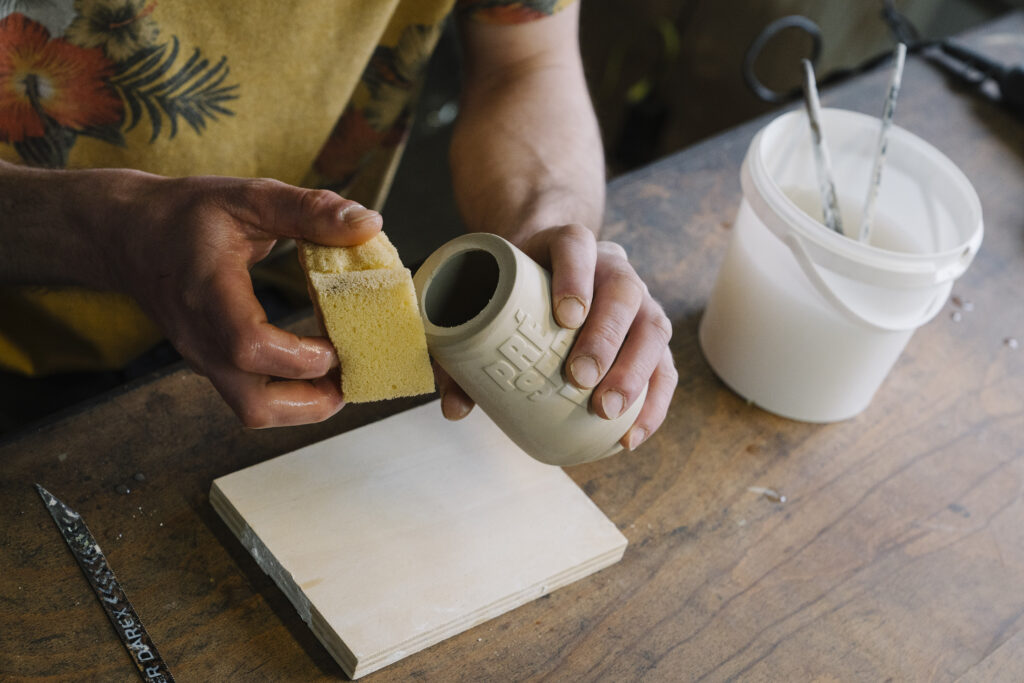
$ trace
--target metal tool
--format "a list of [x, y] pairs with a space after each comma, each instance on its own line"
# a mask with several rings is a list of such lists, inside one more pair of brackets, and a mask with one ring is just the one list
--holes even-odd
[[[1003, 106], [1018, 117], [1024, 119], [1024, 63], [1010, 64], [1002, 62], [953, 40], [925, 40], [910, 20], [896, 9], [894, 0], [882, 0], [882, 17], [899, 43], [907, 44], [908, 54], [917, 53], [967, 83], [976, 87], [979, 94]], [[742, 67], [743, 79], [755, 95], [763, 101], [777, 104], [786, 103], [801, 96], [800, 88], [784, 91], [774, 90], [764, 85], [756, 75], [755, 66], [765, 46], [783, 31], [799, 31], [811, 40], [810, 62], [815, 65], [822, 50], [823, 36], [819, 26], [805, 16], [793, 15], [783, 17], [767, 25], [750, 45], [745, 55]], [[838, 68], [816, 80], [819, 88], [859, 73], [870, 71], [889, 58], [888, 53], [882, 53], [850, 68]]]
[[948, 40], [939, 43], [941, 52], [973, 71], [975, 75], [962, 72], [957, 75], [978, 86], [989, 79], [998, 86], [999, 96], [997, 100], [1017, 116], [1024, 118], [1024, 64], [1012, 65], [1001, 63], [985, 55], [956, 42]]
[[811, 136], [823, 215], [823, 223], [830, 229], [842, 235], [844, 231], [835, 188], [829, 151], [824, 138], [824, 132], [821, 121], [821, 110], [813, 67], [810, 60], [804, 59], [802, 63], [804, 78], [805, 107], [807, 112]]
[[99, 546], [79, 514], [58, 499], [37, 483], [37, 490], [72, 553], [93, 589], [100, 603], [132, 658], [143, 680], [154, 683], [173, 683], [174, 679], [141, 621], [118, 582]]
[[886, 158], [888, 134], [893, 122], [902, 76], [906, 54], [906, 44], [899, 43], [895, 51], [893, 67], [881, 118], [881, 124], [871, 176], [869, 183], [867, 197], [864, 204], [858, 236], [859, 241], [864, 242], [869, 241], [877, 198], [881, 183], [881, 177]]

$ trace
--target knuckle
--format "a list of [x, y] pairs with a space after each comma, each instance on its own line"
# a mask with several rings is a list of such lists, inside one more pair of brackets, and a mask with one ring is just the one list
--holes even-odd
[[257, 370], [257, 362], [261, 354], [261, 344], [256, 340], [247, 335], [238, 334], [229, 339], [228, 354], [229, 360], [232, 365], [242, 370], [251, 372]]
[[612, 241], [604, 240], [597, 243], [597, 247], [599, 252], [605, 255], [628, 260], [628, 254], [624, 247], [618, 243]]
[[679, 373], [677, 369], [674, 365], [670, 364], [665, 374], [666, 374], [670, 382], [673, 387], [678, 384], [679, 378]]
[[593, 242], [596, 240], [594, 232], [579, 223], [571, 223], [560, 227], [560, 235], [569, 240], [576, 242]]
[[673, 335], [673, 331], [672, 324], [662, 310], [658, 307], [655, 313], [648, 318], [647, 323], [656, 338], [663, 345], [667, 345], [670, 341]]
[[632, 406], [639, 396], [649, 378], [638, 365], [631, 365], [625, 368], [620, 367], [622, 363], [617, 363], [609, 373], [609, 377], [606, 381], [624, 396], [624, 405], [627, 409]]
[[261, 429], [273, 426], [273, 418], [270, 411], [266, 406], [250, 402], [247, 402], [240, 406], [236, 413], [245, 427], [253, 429]]
[[303, 216], [312, 216], [317, 214], [329, 207], [337, 197], [336, 193], [323, 189], [311, 189], [303, 191], [300, 201], [300, 211]]
[[666, 384], [674, 390], [679, 380], [679, 373], [673, 362], [660, 364], [656, 372], [661, 374], [665, 380]]
[[224, 198], [225, 208], [235, 207], [234, 210], [239, 217], [259, 227], [271, 227], [275, 225], [278, 217], [274, 209], [275, 203], [267, 201], [269, 196], [283, 183], [271, 178], [253, 178], [243, 180], [231, 198]]
[[632, 303], [638, 304], [647, 295], [647, 290], [646, 286], [635, 272], [627, 265], [624, 267], [617, 267], [612, 270], [608, 277], [608, 281], [616, 293]]
[[595, 320], [588, 329], [588, 345], [601, 352], [601, 355], [614, 355], [625, 336], [625, 325], [615, 318], [607, 316], [599, 320]]
[[245, 179], [240, 186], [240, 192], [244, 200], [251, 205], [258, 205], [262, 203], [266, 194], [275, 190], [281, 184], [281, 182], [271, 178], [262, 177], [260, 178]]
[[275, 179], [267, 177], [258, 177], [244, 180], [244, 186], [247, 191], [253, 194], [258, 194], [274, 190], [282, 183]]

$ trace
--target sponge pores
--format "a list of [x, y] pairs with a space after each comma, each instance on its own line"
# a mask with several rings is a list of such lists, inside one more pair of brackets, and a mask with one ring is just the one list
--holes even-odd
[[326, 247], [309, 243], [300, 243], [300, 256], [310, 288], [328, 335], [338, 354], [341, 371], [341, 390], [346, 401], [352, 403], [367, 402], [428, 393], [435, 389], [423, 328], [410, 271], [404, 267], [395, 248], [382, 231], [366, 243], [350, 247]]

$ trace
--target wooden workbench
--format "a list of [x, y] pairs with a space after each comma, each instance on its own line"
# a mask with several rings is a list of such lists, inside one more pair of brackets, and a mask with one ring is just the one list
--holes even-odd
[[[688, 680], [1024, 680], [1024, 347], [1024, 295], [1024, 123], [960, 87], [918, 56], [908, 60], [897, 123], [936, 145], [970, 176], [982, 200], [987, 234], [977, 259], [953, 290], [957, 300], [915, 335], [867, 412], [843, 424], [811, 425], [781, 419], [749, 405], [722, 385], [701, 357], [695, 333], [739, 205], [739, 164], [760, 119], [611, 183], [606, 236], [622, 243], [675, 325], [672, 349], [682, 378], [666, 424], [640, 450], [569, 470], [571, 476], [628, 537], [630, 545], [621, 563], [368, 676], [366, 680]], [[184, 368], [174, 368], [7, 439], [0, 448], [0, 678], [136, 680], [136, 672], [31, 485], [37, 481], [82, 513], [178, 680], [306, 680], [341, 677], [341, 670], [208, 504], [212, 479], [408, 407], [412, 402], [350, 407], [323, 425], [262, 431], [243, 429], [207, 382]], [[885, 69], [857, 77], [823, 93], [823, 104], [877, 114], [888, 75]], [[982, 46], [987, 36], [1024, 36], [1024, 14], [1017, 13], [965, 38]], [[750, 490], [774, 488], [786, 502]], [[308, 317], [295, 328], [313, 329]]]

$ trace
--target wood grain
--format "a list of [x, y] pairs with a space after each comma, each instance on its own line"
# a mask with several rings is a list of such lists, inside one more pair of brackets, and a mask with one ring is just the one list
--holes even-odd
[[[843, 424], [811, 425], [787, 421], [749, 406], [720, 383], [701, 359], [695, 329], [727, 242], [739, 195], [738, 167], [760, 119], [616, 181], [609, 188], [608, 236], [622, 243], [675, 324], [672, 349], [682, 377], [666, 425], [636, 452], [570, 469], [569, 474], [631, 542], [621, 563], [368, 676], [365, 680], [938, 680], [1024, 680], [1024, 352], [1004, 340], [1024, 340], [1024, 124], [914, 55], [907, 63], [897, 123], [934, 144], [964, 170], [980, 194], [987, 228], [981, 252], [953, 291], [958, 299], [915, 335], [867, 412]], [[266, 431], [243, 430], [205, 380], [181, 369], [131, 387], [6, 441], [0, 449], [0, 676], [13, 680], [134, 679], [135, 671], [31, 488], [36, 480], [83, 513], [156, 642], [179, 679], [308, 680], [337, 678], [342, 671], [211, 508], [206, 493], [215, 478], [418, 404], [410, 401], [349, 407], [322, 425]], [[822, 92], [822, 104], [877, 114], [888, 75], [884, 68]], [[1017, 13], [964, 39], [994, 51], [1024, 34], [1024, 14]], [[770, 487], [787, 496], [781, 504], [749, 490]], [[135, 484], [129, 495], [114, 493], [121, 483]]]
[[361, 677], [619, 561], [627, 540], [562, 470], [531, 459], [480, 410], [457, 422], [443, 420], [436, 401], [214, 480], [210, 502], [259, 565], [270, 575], [349, 676]]

